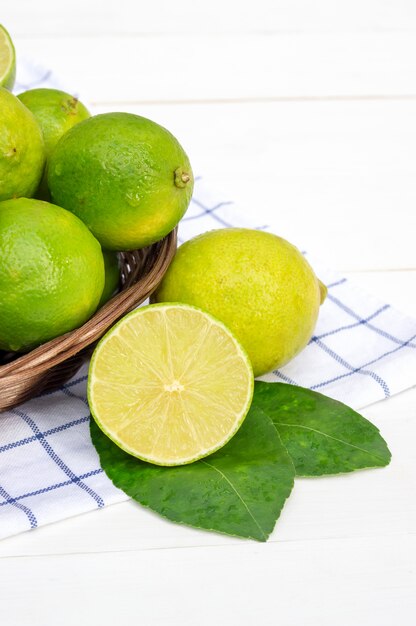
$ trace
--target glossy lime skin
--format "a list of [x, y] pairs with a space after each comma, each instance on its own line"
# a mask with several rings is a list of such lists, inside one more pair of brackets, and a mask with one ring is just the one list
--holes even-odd
[[157, 302], [181, 302], [202, 308], [228, 326], [246, 350], [252, 363], [255, 376], [259, 376], [285, 364], [305, 347], [312, 335], [318, 315], [321, 297], [318, 280], [309, 264], [297, 248], [285, 240], [273, 234], [249, 229], [229, 228], [204, 233], [187, 242], [180, 247], [153, 298]]
[[24, 196], [29, 197], [34, 195], [41, 179], [45, 163], [45, 151], [44, 142], [41, 130], [34, 116], [17, 98], [4, 88], [0, 88], [0, 201]]
[[68, 130], [81, 121], [90, 117], [90, 114], [86, 107], [75, 97], [70, 94], [60, 90], [44, 88], [39, 88], [26, 91], [17, 96], [20, 101], [32, 112], [39, 124], [43, 133], [45, 143], [46, 155], [49, 156], [59, 140]]
[[[19, 100], [32, 112], [39, 124], [43, 134], [45, 145], [47, 165], [52, 152], [59, 140], [67, 131], [78, 123], [90, 117], [90, 114], [86, 107], [75, 97], [61, 90], [44, 88], [39, 88], [26, 91], [18, 95]], [[49, 195], [45, 170], [37, 195], [42, 199], [49, 200]]]
[[[185, 212], [191, 199], [193, 180], [190, 163], [182, 147], [170, 132], [148, 119], [130, 113], [109, 113], [96, 116], [82, 122], [66, 133], [59, 142], [51, 157], [48, 170], [48, 185], [54, 202], [73, 212], [84, 221], [106, 250], [130, 250], [143, 247], [161, 239], [173, 229]], [[186, 182], [178, 181], [178, 174], [184, 175]]]
[[83, 223], [71, 213], [57, 206], [34, 199], [19, 198], [0, 202], [0, 350], [25, 351], [80, 326], [95, 312], [104, 287], [104, 263], [100, 245]]

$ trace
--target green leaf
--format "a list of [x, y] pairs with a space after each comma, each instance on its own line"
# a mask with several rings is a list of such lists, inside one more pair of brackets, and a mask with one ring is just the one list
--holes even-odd
[[93, 420], [91, 420], [91, 436], [100, 458], [101, 466], [115, 485], [134, 499], [172, 521], [232, 535], [265, 541], [272, 530], [294, 483], [294, 467], [270, 419], [253, 406], [238, 432], [228, 444], [212, 455], [189, 465], [174, 467], [162, 467], [143, 462], [124, 452], [102, 433]]
[[282, 441], [293, 461], [298, 476], [316, 476], [349, 472], [360, 469], [386, 466], [390, 462], [391, 454], [378, 429], [362, 416], [344, 404], [308, 389], [283, 383], [269, 383], [256, 381], [252, 407], [260, 408], [273, 421]]

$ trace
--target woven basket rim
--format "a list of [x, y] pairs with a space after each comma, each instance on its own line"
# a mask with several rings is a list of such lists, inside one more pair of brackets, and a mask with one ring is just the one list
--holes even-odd
[[[147, 299], [157, 287], [175, 254], [177, 242], [177, 227], [162, 240], [144, 249], [136, 252], [142, 253], [145, 259], [143, 273], [136, 282], [124, 288], [112, 298], [81, 326], [44, 344], [0, 367], [0, 380], [5, 379], [16, 383], [30, 372], [31, 377], [41, 374], [60, 364], [97, 341], [118, 319]], [[127, 255], [130, 253], [121, 253]]]

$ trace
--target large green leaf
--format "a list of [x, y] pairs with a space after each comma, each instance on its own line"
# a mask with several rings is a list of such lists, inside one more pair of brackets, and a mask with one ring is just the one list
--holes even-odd
[[385, 442], [374, 425], [346, 405], [311, 390], [282, 383], [269, 383], [256, 381], [253, 405], [260, 409], [273, 421], [282, 441], [293, 461], [298, 476], [315, 476], [348, 472], [360, 469], [386, 466], [390, 461], [391, 455]]
[[91, 430], [92, 440], [98, 452], [102, 468], [117, 487], [143, 505], [152, 509], [170, 520], [200, 528], [222, 532], [232, 535], [265, 541], [272, 530], [294, 483], [294, 467], [270, 419], [260, 410], [253, 406], [238, 432], [226, 446], [210, 456], [189, 465], [177, 467], [161, 467], [143, 462], [122, 451], [100, 431], [95, 422], [91, 419]]

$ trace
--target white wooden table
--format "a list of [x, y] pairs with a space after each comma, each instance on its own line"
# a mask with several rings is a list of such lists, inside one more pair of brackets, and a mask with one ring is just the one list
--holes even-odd
[[[103, 2], [78, 0], [63, 4], [52, 0], [16, 0], [2, 3], [1, 20], [13, 35], [19, 54], [50, 66], [97, 111], [126, 110], [148, 116], [168, 127], [185, 146], [196, 170], [245, 210], [281, 225], [279, 234], [317, 254], [328, 264], [403, 311], [416, 317], [416, 5], [414, 0], [239, 0], [169, 0]], [[416, 617], [416, 388], [365, 409], [364, 414], [381, 428], [394, 456], [388, 469], [319, 480], [299, 480], [268, 544], [238, 540], [174, 525], [129, 502], [17, 536], [0, 544], [0, 623], [5, 626], [141, 625], [302, 626], [415, 626]]]

